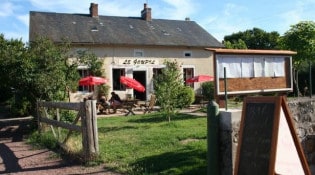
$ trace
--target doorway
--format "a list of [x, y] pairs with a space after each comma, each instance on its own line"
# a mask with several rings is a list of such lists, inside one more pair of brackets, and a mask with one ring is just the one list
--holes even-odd
[[[146, 71], [133, 71], [133, 78], [142, 84], [145, 88], [146, 89], [147, 89], [146, 86]], [[134, 96], [137, 99], [144, 101], [146, 100], [146, 91], [142, 92], [137, 92], [139, 91], [134, 90], [133, 98]]]

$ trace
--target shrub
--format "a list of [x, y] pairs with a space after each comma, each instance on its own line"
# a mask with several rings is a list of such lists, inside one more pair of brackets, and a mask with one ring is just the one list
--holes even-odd
[[13, 116], [17, 116], [17, 117], [29, 115], [31, 113], [30, 110], [31, 112], [30, 105], [30, 101], [28, 101], [26, 97], [24, 97], [17, 96], [13, 97], [10, 101], [11, 109], [11, 113]]
[[213, 100], [214, 98], [214, 83], [212, 82], [204, 82], [206, 83], [202, 83], [202, 93], [205, 99]]
[[37, 132], [32, 133], [28, 139], [28, 143], [30, 143], [41, 148], [46, 148], [54, 150], [57, 148], [58, 148], [58, 143], [56, 138], [50, 133], [43, 133], [41, 134]]
[[76, 112], [67, 110], [64, 110], [60, 112], [61, 120], [62, 121], [66, 122], [71, 123], [75, 120], [76, 116]]
[[195, 98], [195, 94], [193, 89], [191, 87], [187, 86], [183, 86], [180, 90], [177, 97], [177, 106], [175, 107], [181, 108], [186, 107], [190, 105], [194, 102]]

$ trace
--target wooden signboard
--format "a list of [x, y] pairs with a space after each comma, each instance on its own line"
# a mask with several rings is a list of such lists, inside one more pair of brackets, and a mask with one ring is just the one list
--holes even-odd
[[[310, 171], [301, 146], [294, 128], [292, 118], [285, 101], [285, 97], [280, 96], [278, 97], [247, 97], [244, 102], [243, 107], [242, 118], [240, 127], [240, 131], [238, 147], [234, 172], [235, 175], [272, 175], [276, 174], [295, 175], [311, 175]], [[292, 169], [294, 166], [294, 172]]]

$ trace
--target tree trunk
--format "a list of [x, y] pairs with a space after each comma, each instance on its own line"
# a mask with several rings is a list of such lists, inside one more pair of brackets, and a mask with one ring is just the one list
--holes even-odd
[[295, 96], [296, 94], [298, 98], [300, 95], [300, 93], [298, 81], [298, 72], [299, 74], [298, 70], [297, 70], [293, 68], [293, 81], [296, 89]]

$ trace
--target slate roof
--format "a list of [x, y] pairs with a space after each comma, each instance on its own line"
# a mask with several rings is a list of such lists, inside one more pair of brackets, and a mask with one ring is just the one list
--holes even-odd
[[30, 29], [29, 34], [30, 42], [34, 41], [37, 35], [49, 37], [55, 42], [61, 42], [62, 38], [66, 38], [74, 44], [91, 44], [114, 45], [138, 45], [161, 46], [174, 46], [205, 47], [224, 47], [221, 43], [196, 23], [193, 21], [167, 20], [163, 19], [152, 19], [152, 21], [147, 21], [137, 17], [99, 16], [95, 18], [87, 14], [70, 14], [62, 13], [40, 12], [30, 11]]

